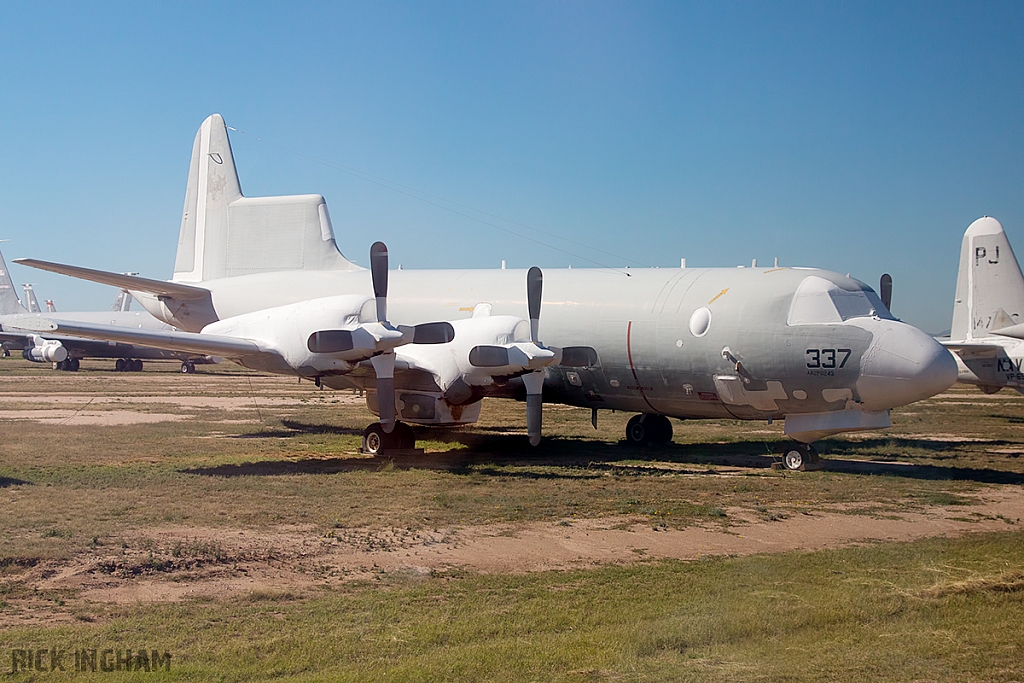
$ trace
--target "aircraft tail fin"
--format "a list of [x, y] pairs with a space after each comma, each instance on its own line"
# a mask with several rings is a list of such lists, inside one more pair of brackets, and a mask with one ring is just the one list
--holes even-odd
[[321, 195], [302, 195], [248, 198], [242, 194], [225, 123], [220, 114], [213, 114], [203, 122], [195, 138], [190, 166], [173, 280], [177, 282], [196, 282], [261, 272], [288, 270], [349, 270], [358, 268], [344, 257], [338, 249], [325, 200]]
[[23, 284], [24, 304], [30, 313], [37, 313], [41, 312], [38, 300], [31, 284]]
[[994, 331], [1024, 322], [1024, 277], [1001, 224], [995, 218], [983, 217], [973, 222], [966, 231], [962, 242], [950, 339], [955, 340], [968, 340], [991, 336]]
[[28, 312], [17, 296], [14, 284], [9, 273], [6, 262], [0, 252], [0, 314], [4, 315], [15, 314], [23, 314]]

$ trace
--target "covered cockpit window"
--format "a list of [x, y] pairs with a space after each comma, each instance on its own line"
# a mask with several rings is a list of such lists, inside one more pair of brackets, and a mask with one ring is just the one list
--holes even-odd
[[893, 319], [876, 294], [869, 287], [858, 282], [862, 286], [852, 290], [843, 288], [827, 279], [816, 276], [807, 276], [799, 286], [793, 298], [788, 319], [788, 325], [840, 323], [854, 318], [869, 317]]

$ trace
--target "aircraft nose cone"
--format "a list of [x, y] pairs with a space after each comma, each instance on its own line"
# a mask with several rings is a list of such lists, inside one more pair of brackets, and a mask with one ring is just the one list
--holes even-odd
[[878, 329], [873, 329], [874, 339], [861, 361], [861, 373], [857, 383], [858, 392], [865, 409], [871, 411], [886, 410], [928, 398], [950, 387], [957, 380], [958, 370], [956, 361], [944, 347], [923, 332], [907, 324], [895, 321], [879, 321]]

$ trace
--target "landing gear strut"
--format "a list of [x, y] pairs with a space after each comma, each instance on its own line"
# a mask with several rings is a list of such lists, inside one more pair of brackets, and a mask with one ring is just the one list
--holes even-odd
[[390, 452], [398, 450], [410, 450], [415, 448], [415, 435], [413, 429], [410, 425], [398, 421], [391, 433], [385, 433], [380, 422], [369, 425], [363, 432], [363, 452], [374, 455], [385, 455]]
[[814, 464], [820, 461], [819, 455], [816, 450], [812, 445], [800, 443], [790, 444], [785, 446], [782, 452], [782, 463], [784, 468], [791, 471], [803, 471], [808, 464]]
[[672, 441], [672, 426], [669, 418], [663, 415], [646, 413], [632, 417], [627, 424], [626, 431], [626, 442], [631, 445], [663, 445]]

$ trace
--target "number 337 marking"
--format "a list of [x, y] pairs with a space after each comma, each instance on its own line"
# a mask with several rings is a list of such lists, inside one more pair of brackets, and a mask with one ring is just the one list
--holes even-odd
[[[852, 352], [852, 349], [808, 349], [804, 352], [807, 357], [806, 368], [821, 368], [828, 369], [843, 368], [848, 360]], [[840, 359], [837, 366], [837, 358]]]

